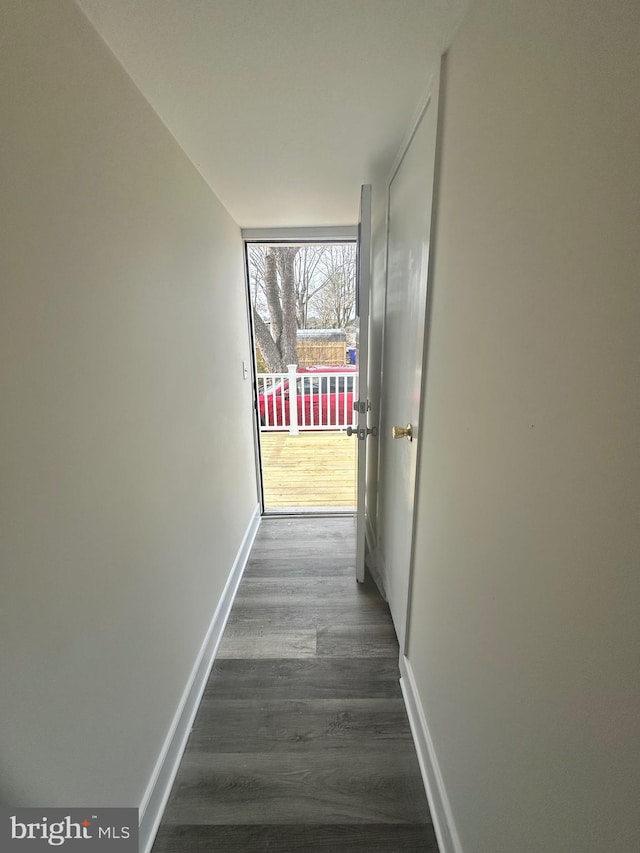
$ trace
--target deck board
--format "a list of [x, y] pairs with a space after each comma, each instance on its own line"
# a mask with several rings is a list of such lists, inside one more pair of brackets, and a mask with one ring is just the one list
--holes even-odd
[[265, 509], [329, 507], [334, 508], [354, 508], [356, 504], [356, 462], [357, 440], [341, 431], [302, 432], [295, 437], [285, 432], [262, 432], [261, 439], [263, 481]]

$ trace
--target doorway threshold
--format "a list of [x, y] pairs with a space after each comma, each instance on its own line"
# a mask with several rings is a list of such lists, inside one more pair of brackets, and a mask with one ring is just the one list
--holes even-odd
[[356, 512], [356, 508], [352, 506], [346, 507], [326, 506], [328, 507], [282, 507], [267, 509], [263, 509], [263, 518], [276, 517], [315, 517], [320, 516], [325, 517], [338, 516], [342, 517], [355, 516]]

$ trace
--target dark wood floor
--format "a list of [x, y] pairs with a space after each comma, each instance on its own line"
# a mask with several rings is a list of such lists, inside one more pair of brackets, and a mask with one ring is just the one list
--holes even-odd
[[438, 850], [399, 685], [398, 647], [387, 607], [372, 583], [355, 584], [353, 518], [264, 518], [247, 566], [152, 853], [234, 853], [307, 851], [377, 853]]

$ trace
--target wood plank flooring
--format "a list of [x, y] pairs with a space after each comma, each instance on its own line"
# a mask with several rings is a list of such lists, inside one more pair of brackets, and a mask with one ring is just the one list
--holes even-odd
[[356, 458], [357, 440], [342, 431], [320, 431], [316, 432], [302, 432], [297, 436], [292, 436], [285, 432], [261, 432], [261, 450], [265, 509], [270, 510], [281, 510], [285, 508], [354, 508], [356, 503]]
[[356, 585], [354, 563], [355, 542], [353, 518], [264, 518], [242, 581], [152, 853], [249, 853], [256, 851], [344, 853], [394, 853], [438, 850], [399, 685], [398, 647], [387, 606], [371, 583]]

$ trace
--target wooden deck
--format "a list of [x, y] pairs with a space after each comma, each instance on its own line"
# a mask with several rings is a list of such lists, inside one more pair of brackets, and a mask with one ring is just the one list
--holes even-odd
[[356, 508], [356, 460], [357, 440], [343, 432], [302, 432], [296, 437], [284, 432], [262, 432], [261, 439], [264, 497], [266, 510], [281, 510], [287, 508]]

